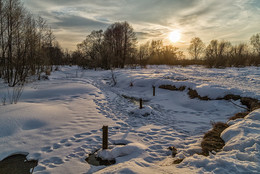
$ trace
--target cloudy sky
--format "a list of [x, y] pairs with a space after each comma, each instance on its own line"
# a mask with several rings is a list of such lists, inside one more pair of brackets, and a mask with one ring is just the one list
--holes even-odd
[[177, 29], [182, 33], [180, 41], [174, 44], [182, 49], [187, 48], [192, 37], [200, 37], [206, 43], [213, 39], [228, 40], [234, 43], [248, 42], [250, 37], [254, 34], [260, 33], [260, 0], [23, 0], [25, 7], [35, 15], [40, 15], [46, 19], [49, 25], [53, 28], [55, 36], [63, 48], [67, 48], [74, 51], [76, 44], [80, 42], [93, 30], [105, 29], [111, 24], [118, 21], [128, 21], [133, 27], [137, 34], [139, 43], [143, 43], [148, 40], [155, 39], [163, 39], [165, 44], [169, 43], [168, 37], [170, 32]]

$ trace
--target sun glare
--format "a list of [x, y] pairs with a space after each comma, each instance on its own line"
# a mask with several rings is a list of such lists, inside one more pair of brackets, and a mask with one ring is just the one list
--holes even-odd
[[175, 30], [171, 32], [169, 36], [170, 41], [174, 43], [179, 41], [181, 37], [181, 34], [179, 30]]

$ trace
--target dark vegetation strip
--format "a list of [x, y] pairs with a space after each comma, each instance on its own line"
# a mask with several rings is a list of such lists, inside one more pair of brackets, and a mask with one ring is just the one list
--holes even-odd
[[229, 118], [229, 122], [231, 120], [235, 120], [241, 118], [243, 118], [249, 114], [249, 112], [239, 112], [241, 113], [237, 113], [233, 116]]
[[[240, 100], [241, 104], [246, 106], [248, 111], [252, 111], [256, 109], [260, 108], [260, 101], [257, 100], [257, 99], [249, 97], [242, 97], [238, 95], [229, 94], [224, 96], [223, 98], [210, 99], [208, 96], [200, 96], [196, 90], [189, 88], [188, 89], [188, 94], [191, 99], [193, 99], [198, 98], [198, 99], [207, 101], [210, 100]], [[175, 91], [184, 91], [187, 87], [185, 86], [177, 87], [173, 85], [162, 85], [158, 88], [165, 89]]]
[[176, 86], [172, 85], [163, 85], [159, 86], [159, 88], [164, 89], [175, 91], [183, 91], [187, 88], [184, 86], [182, 86], [178, 88]]
[[207, 156], [210, 154], [208, 153], [214, 151], [216, 152], [220, 151], [223, 147], [226, 144], [220, 136], [223, 131], [227, 128], [229, 127], [229, 125], [225, 123], [219, 122], [217, 123], [213, 123], [213, 129], [205, 133], [203, 139], [201, 143], [202, 151], [202, 155]]

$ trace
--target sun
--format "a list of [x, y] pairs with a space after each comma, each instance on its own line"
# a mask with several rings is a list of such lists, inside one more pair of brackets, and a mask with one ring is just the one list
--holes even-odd
[[179, 41], [181, 37], [181, 34], [179, 30], [175, 30], [171, 32], [169, 36], [170, 41], [174, 43]]

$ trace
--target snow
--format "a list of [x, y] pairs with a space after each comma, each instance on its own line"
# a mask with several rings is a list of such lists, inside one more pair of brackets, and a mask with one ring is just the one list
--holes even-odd
[[111, 160], [115, 159], [119, 157], [127, 156], [128, 155], [132, 155], [136, 156], [136, 154], [139, 155], [143, 152], [146, 147], [144, 145], [137, 143], [129, 143], [131, 144], [124, 145], [120, 145], [113, 147], [115, 148], [103, 150], [98, 151], [97, 156], [101, 158], [103, 160]]
[[[238, 120], [235, 124], [232, 125], [222, 133], [221, 137], [226, 143], [225, 147], [222, 149], [225, 151], [229, 151], [233, 149], [236, 149], [243, 152], [247, 152], [248, 147], [253, 147], [258, 148], [258, 152], [259, 152], [260, 138], [260, 109], [253, 112], [252, 112], [242, 120]], [[258, 158], [260, 157], [258, 153]]]
[[[82, 70], [75, 66], [64, 66], [58, 71], [52, 73], [48, 80], [40, 81], [34, 81], [26, 85], [19, 103], [11, 106], [9, 102], [11, 88], [7, 88], [0, 79], [0, 98], [2, 102], [0, 108], [0, 160], [14, 153], [20, 152], [29, 153], [28, 159], [39, 159], [39, 165], [35, 168], [34, 173], [179, 173], [259, 173], [259, 152], [260, 132], [259, 128], [260, 110], [250, 113], [246, 118], [228, 122], [231, 126], [221, 134], [226, 144], [222, 151], [208, 157], [195, 155], [201, 151], [200, 144], [204, 133], [211, 129], [211, 123], [220, 121], [225, 122], [236, 113], [244, 111], [229, 101], [219, 100], [201, 101], [197, 99], [190, 99], [187, 93], [189, 88], [196, 89], [201, 97], [206, 96], [212, 99], [222, 97], [228, 94], [235, 94], [260, 99], [260, 72], [258, 67], [233, 68], [221, 69], [208, 69], [198, 66], [181, 67], [159, 66], [150, 66], [146, 69], [119, 69], [113, 70], [117, 80], [117, 85], [111, 87], [111, 71]], [[91, 166], [85, 160], [88, 154], [102, 147], [102, 125], [109, 125], [109, 135], [110, 149], [98, 152], [99, 156], [105, 159], [116, 159], [116, 164], [111, 166]], [[161, 85], [173, 85], [177, 87], [184, 86], [188, 87], [183, 91], [171, 91], [157, 88]], [[170, 145], [176, 147], [178, 152], [175, 158], [171, 157]], [[183, 162], [177, 165], [172, 164], [173, 160], [178, 158], [185, 158]], [[144, 100], [143, 108], [139, 109], [139, 98]], [[156, 86], [156, 95], [152, 96], [152, 86]], [[232, 101], [238, 105], [242, 104], [238, 101]], [[3, 99], [6, 98], [5, 105]]]
[[137, 117], [148, 116], [152, 114], [156, 114], [155, 113], [151, 107], [149, 106], [144, 106], [142, 109], [138, 108], [136, 108], [131, 111], [130, 110], [130, 115], [136, 116]]
[[208, 173], [212, 172], [217, 173], [259, 173], [260, 169], [260, 108], [247, 116], [243, 119], [239, 119], [233, 124], [222, 132], [221, 137], [225, 142], [225, 145], [222, 151], [213, 156], [211, 153], [210, 157], [206, 157], [199, 155], [195, 155], [191, 157], [186, 158], [178, 167], [182, 168], [185, 167], [194, 167], [199, 168], [199, 172], [204, 173]]

